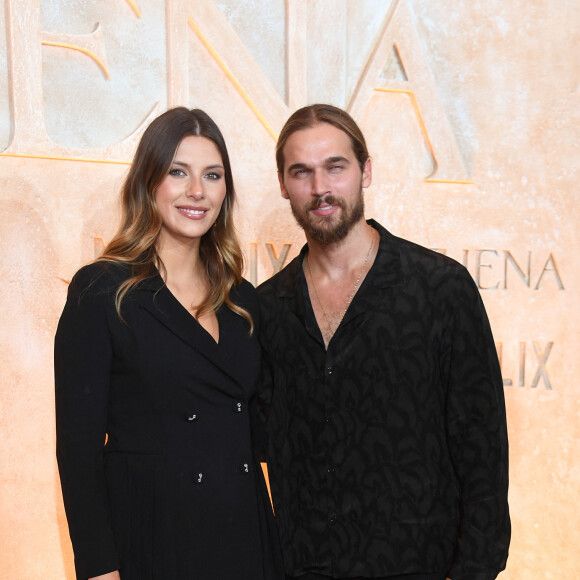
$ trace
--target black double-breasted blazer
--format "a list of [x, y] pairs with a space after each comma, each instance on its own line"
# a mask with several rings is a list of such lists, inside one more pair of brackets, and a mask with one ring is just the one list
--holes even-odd
[[[276, 553], [272, 514], [262, 473], [252, 450], [250, 406], [260, 368], [260, 350], [255, 335], [249, 336], [249, 323], [225, 306], [218, 311], [219, 344], [199, 324], [167, 289], [159, 275], [143, 282], [123, 299], [121, 320], [114, 305], [116, 289], [129, 275], [129, 268], [121, 264], [96, 263], [83, 268], [73, 277], [55, 339], [55, 364], [58, 462], [65, 506], [75, 557], [77, 578], [84, 579], [120, 568], [122, 580], [216, 580], [253, 580], [275, 578]], [[232, 301], [251, 312], [256, 326], [259, 322], [254, 289], [245, 281], [231, 292]]]

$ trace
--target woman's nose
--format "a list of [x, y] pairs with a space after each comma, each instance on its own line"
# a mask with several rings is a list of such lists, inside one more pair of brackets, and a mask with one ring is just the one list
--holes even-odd
[[203, 187], [201, 179], [196, 178], [192, 178], [189, 185], [187, 193], [188, 196], [196, 200], [203, 199], [204, 195]]

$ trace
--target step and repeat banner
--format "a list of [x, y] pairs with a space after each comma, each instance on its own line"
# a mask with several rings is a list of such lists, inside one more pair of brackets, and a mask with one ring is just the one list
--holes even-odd
[[510, 440], [510, 497], [513, 537], [505, 580], [576, 579], [580, 568], [577, 495], [580, 490], [580, 295], [579, 240], [580, 116], [580, 4], [575, 0], [494, 0], [469, 2], [416, 0], [3, 0], [0, 20], [0, 577], [4, 579], [74, 579], [72, 556], [55, 463], [52, 341], [70, 278], [81, 265], [96, 258], [117, 227], [119, 189], [146, 124], [170, 106], [183, 105], [205, 109], [221, 127], [229, 147], [239, 199], [236, 222], [246, 259], [246, 277], [256, 284], [272, 275], [297, 254], [304, 240], [279, 192], [274, 157], [276, 137], [289, 113], [308, 103], [328, 102], [349, 110], [365, 132], [373, 160], [374, 180], [365, 197], [368, 218], [372, 216], [394, 233], [446, 254], [466, 265], [479, 287], [490, 316], [502, 367]]

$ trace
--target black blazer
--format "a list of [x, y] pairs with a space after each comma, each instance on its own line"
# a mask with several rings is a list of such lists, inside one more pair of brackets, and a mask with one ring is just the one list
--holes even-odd
[[[260, 467], [253, 457], [249, 407], [260, 368], [260, 351], [255, 335], [249, 337], [249, 323], [224, 306], [217, 313], [220, 330], [218, 345], [168, 290], [159, 275], [140, 284], [123, 301], [121, 321], [114, 307], [115, 289], [130, 275], [127, 266], [97, 262], [81, 269], [73, 278], [56, 334], [55, 359], [57, 434], [57, 457], [66, 512], [75, 555], [77, 578], [83, 579], [120, 568], [122, 580], [171, 579], [263, 579], [276, 577], [270, 550], [275, 550], [270, 503]], [[258, 311], [254, 289], [245, 281], [231, 292], [231, 300], [249, 310], [257, 327]]]

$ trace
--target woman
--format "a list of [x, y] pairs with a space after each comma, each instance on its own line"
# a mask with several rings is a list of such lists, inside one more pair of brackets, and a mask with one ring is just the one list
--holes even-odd
[[258, 310], [253, 287], [242, 278], [242, 258], [231, 220], [235, 194], [228, 152], [218, 127], [203, 111], [175, 108], [156, 118], [144, 133], [122, 191], [122, 224], [100, 259], [78, 271], [72, 280], [55, 339], [55, 362], [58, 464], [78, 579], [137, 580], [267, 580], [281, 577], [271, 509], [260, 465], [253, 459], [249, 402], [255, 390], [261, 359], [256, 338]]

